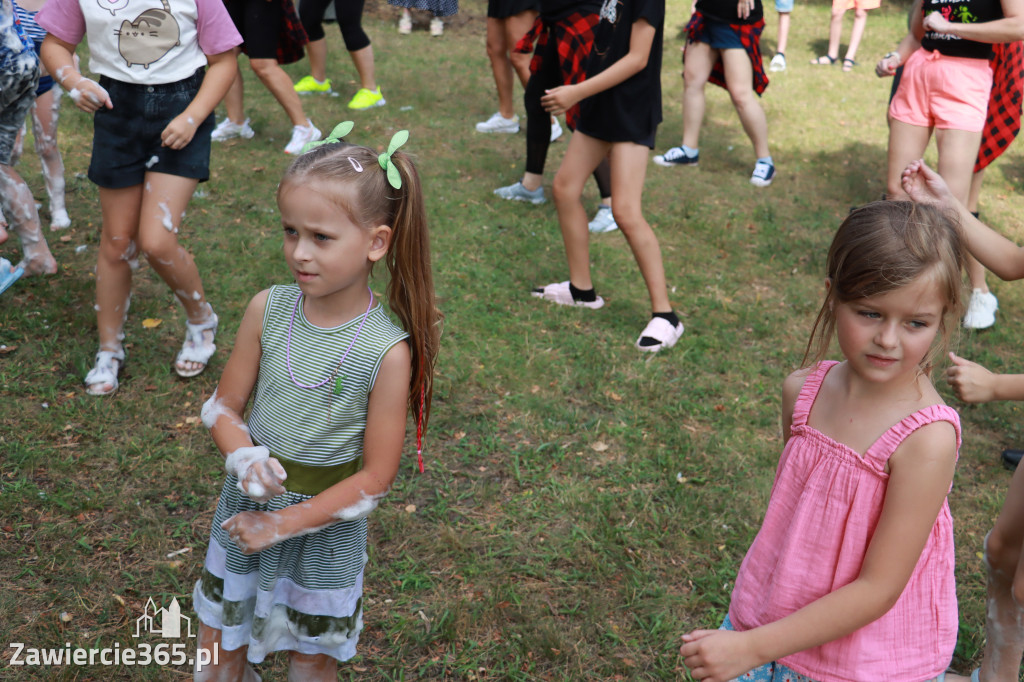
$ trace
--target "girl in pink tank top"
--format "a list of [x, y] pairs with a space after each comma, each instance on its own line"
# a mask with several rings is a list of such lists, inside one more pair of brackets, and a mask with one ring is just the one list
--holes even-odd
[[[963, 248], [956, 221], [938, 209], [905, 202], [877, 202], [853, 211], [839, 228], [828, 253], [826, 293], [805, 353], [805, 367], [791, 374], [783, 383], [783, 432], [786, 439], [763, 524], [739, 569], [726, 622], [720, 630], [696, 630], [683, 636], [681, 652], [693, 677], [701, 681], [754, 680], [809, 680], [819, 682], [915, 682], [966, 679], [944, 672], [952, 659], [957, 632], [952, 521], [946, 499], [952, 481], [960, 440], [958, 413], [944, 403], [929, 379], [932, 361], [946, 344], [961, 310]], [[834, 337], [845, 360], [823, 362]]]

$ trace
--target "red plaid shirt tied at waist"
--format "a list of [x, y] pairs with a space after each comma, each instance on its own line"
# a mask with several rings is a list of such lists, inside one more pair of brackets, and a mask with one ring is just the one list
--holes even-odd
[[[764, 70], [759, 44], [759, 38], [765, 26], [763, 19], [753, 24], [729, 24], [730, 28], [737, 34], [751, 62], [753, 74], [753, 81], [752, 86], [755, 93], [760, 96], [768, 86], [769, 80]], [[687, 43], [700, 42], [708, 42], [704, 38], [707, 30], [705, 17], [695, 9], [685, 29], [687, 36]], [[726, 88], [724, 69], [720, 56], [713, 67], [709, 82]]]

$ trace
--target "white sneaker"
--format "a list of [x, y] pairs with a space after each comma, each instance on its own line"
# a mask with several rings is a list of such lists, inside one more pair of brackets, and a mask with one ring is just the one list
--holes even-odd
[[429, 32], [431, 36], [435, 37], [439, 37], [443, 35], [444, 29], [444, 24], [442, 20], [438, 17], [434, 17], [431, 21], [429, 27]]
[[320, 139], [322, 134], [320, 130], [315, 127], [308, 118], [306, 126], [293, 126], [293, 132], [290, 140], [284, 150], [286, 154], [294, 155], [302, 153], [304, 147], [307, 143], [316, 141]]
[[550, 142], [554, 142], [562, 136], [563, 130], [557, 118], [552, 120]]
[[250, 119], [246, 118], [242, 124], [237, 124], [233, 122], [228, 118], [226, 118], [215, 127], [211, 134], [211, 140], [220, 142], [236, 138], [250, 139], [254, 137], [254, 132], [250, 125]]
[[998, 308], [998, 299], [990, 292], [983, 292], [979, 289], [973, 289], [965, 315], [962, 322], [963, 327], [969, 329], [987, 329], [995, 324], [995, 313]]
[[502, 116], [500, 112], [496, 112], [486, 121], [477, 123], [476, 128], [477, 132], [486, 133], [506, 133], [511, 134], [518, 133], [520, 128], [518, 115], [514, 114], [512, 118], [508, 119]]
[[774, 72], [778, 72], [785, 71], [787, 66], [786, 59], [783, 53], [776, 53], [771, 60], [769, 66], [769, 71]]
[[600, 204], [594, 218], [590, 221], [588, 226], [589, 232], [595, 234], [611, 232], [618, 229], [611, 207], [604, 204]]
[[403, 35], [411, 34], [413, 26], [411, 16], [404, 14], [400, 18], [398, 24], [398, 32]]

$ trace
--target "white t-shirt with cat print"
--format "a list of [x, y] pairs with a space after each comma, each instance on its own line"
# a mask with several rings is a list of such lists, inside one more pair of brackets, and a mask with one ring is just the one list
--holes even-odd
[[153, 85], [176, 82], [188, 77], [207, 63], [206, 55], [225, 52], [240, 44], [242, 40], [221, 0], [49, 0], [36, 16], [37, 23], [58, 38], [75, 46], [87, 35], [90, 49], [89, 70], [122, 82]]

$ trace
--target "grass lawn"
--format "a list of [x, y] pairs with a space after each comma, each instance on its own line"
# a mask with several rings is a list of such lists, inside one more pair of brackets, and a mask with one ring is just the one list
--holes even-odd
[[[422, 173], [432, 231], [437, 288], [446, 320], [424, 476], [416, 471], [413, 437], [395, 487], [371, 518], [360, 656], [341, 667], [341, 679], [648, 680], [688, 679], [677, 653], [680, 634], [695, 627], [716, 627], [725, 613], [735, 572], [760, 523], [781, 446], [779, 399], [781, 379], [798, 365], [821, 296], [825, 249], [848, 208], [879, 198], [884, 189], [888, 82], [874, 77], [873, 62], [899, 42], [907, 8], [891, 4], [871, 13], [855, 71], [807, 64], [824, 49], [830, 7], [820, 2], [796, 5], [785, 73], [773, 74], [764, 100], [778, 176], [767, 190], [747, 183], [755, 159], [724, 89], [709, 87], [699, 169], [648, 167], [644, 208], [661, 241], [672, 300], [687, 329], [676, 348], [651, 357], [631, 346], [649, 314], [645, 287], [620, 233], [598, 235], [592, 242], [595, 284], [608, 303], [601, 311], [563, 309], [530, 299], [529, 288], [568, 277], [554, 207], [502, 202], [491, 191], [516, 180], [524, 167], [524, 135], [478, 135], [472, 128], [497, 108], [484, 46], [485, 2], [469, 0], [439, 38], [430, 38], [423, 17], [410, 37], [396, 33], [397, 9], [372, 1], [364, 24], [372, 38], [386, 107], [351, 114], [344, 107], [358, 85], [336, 28], [328, 27], [330, 70], [341, 97], [305, 98], [306, 111], [323, 130], [350, 117], [357, 125], [349, 140], [378, 148], [405, 127]], [[197, 415], [216, 385], [248, 299], [271, 283], [288, 281], [274, 196], [291, 126], [242, 60], [255, 139], [214, 145], [211, 179], [192, 202], [182, 234], [221, 318], [220, 349], [205, 375], [183, 382], [169, 367], [183, 336], [184, 315], [165, 286], [145, 264], [138, 272], [126, 329], [128, 360], [115, 397], [90, 398], [81, 385], [97, 347], [92, 286], [100, 222], [96, 188], [86, 178], [92, 124], [65, 99], [60, 141], [66, 164], [72, 229], [47, 235], [61, 268], [55, 277], [23, 279], [0, 298], [0, 680], [186, 680], [188, 666], [19, 668], [8, 666], [14, 641], [35, 648], [137, 646], [133, 628], [149, 597], [161, 606], [177, 596], [188, 614], [223, 473], [222, 460]], [[1024, 444], [1018, 405], [964, 406], [937, 382], [964, 419], [964, 445], [950, 502], [956, 523], [961, 632], [954, 668], [970, 672], [983, 645], [984, 577], [980, 553], [1010, 478], [997, 462], [999, 449]], [[1018, 312], [1024, 309], [1024, 287], [993, 282], [1001, 313], [993, 330], [962, 335], [956, 350], [996, 371], [1021, 371]], [[1018, 240], [1024, 157], [1018, 143], [989, 170], [982, 202], [982, 219]], [[690, 3], [670, 3], [664, 51], [664, 116], [657, 151], [679, 143], [681, 132], [679, 46]], [[20, 169], [45, 204], [38, 160], [28, 151]], [[762, 45], [767, 61], [774, 52], [776, 15], [769, 2]], [[258, 667], [266, 680], [285, 680], [283, 656]], [[567, 144], [551, 145], [547, 189]], [[0, 254], [18, 261], [18, 240], [12, 235]], [[286, 68], [296, 80], [307, 72], [302, 62]], [[587, 186], [588, 212], [596, 207], [595, 189]]]

